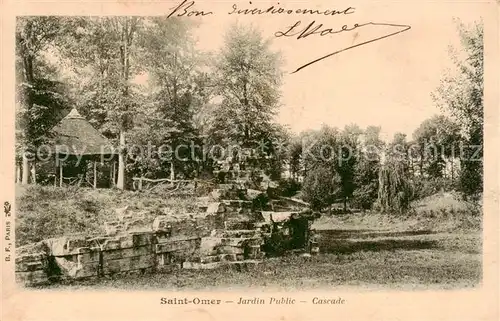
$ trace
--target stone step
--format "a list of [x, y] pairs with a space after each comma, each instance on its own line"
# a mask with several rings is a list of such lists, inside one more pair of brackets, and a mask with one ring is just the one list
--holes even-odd
[[242, 254], [217, 254], [219, 255], [215, 255], [202, 257], [192, 261], [199, 263], [204, 263], [223, 262], [231, 262], [244, 260], [244, 255]]
[[259, 245], [259, 246], [263, 244], [263, 242], [262, 238], [258, 237], [243, 238], [231, 237], [226, 237], [221, 239], [221, 245], [224, 246], [233, 246], [242, 247], [246, 246]]
[[202, 269], [214, 269], [223, 266], [223, 265], [228, 263], [224, 262], [220, 262], [204, 263], [191, 262], [185, 261], [187, 262], [183, 262], [182, 267], [184, 269], [195, 269], [193, 270]]
[[240, 272], [249, 271], [257, 268], [258, 266], [262, 261], [263, 260], [251, 259], [247, 259], [247, 260], [231, 262], [226, 263], [230, 266], [230, 267]]
[[241, 237], [247, 238], [258, 237], [260, 233], [260, 231], [258, 230], [249, 230], [246, 229], [242, 230], [228, 230], [224, 231], [223, 236], [224, 237], [229, 238], [234, 237], [238, 237], [243, 238]]
[[25, 286], [32, 286], [45, 284], [49, 283], [49, 279], [45, 271], [43, 270], [34, 270], [36, 271], [21, 272], [17, 272], [15, 273], [15, 277], [16, 283], [22, 284]]
[[245, 221], [233, 221], [229, 220], [225, 222], [225, 229], [228, 230], [251, 230], [255, 229], [255, 222]]
[[48, 260], [48, 256], [44, 253], [33, 253], [31, 254], [27, 254], [21, 255], [16, 257], [15, 262], [15, 271], [22, 272], [27, 272], [44, 269], [47, 265]]
[[216, 248], [217, 254], [244, 254], [245, 251], [244, 248], [240, 247], [230, 246], [219, 246]]
[[102, 268], [103, 270], [103, 274], [109, 274], [127, 271], [145, 269], [154, 266], [155, 262], [155, 256], [151, 254], [150, 255], [146, 255], [134, 257], [124, 258], [115, 260], [111, 260], [105, 261]]
[[252, 245], [247, 248], [247, 252], [246, 255], [248, 259], [257, 259], [261, 257], [261, 253], [260, 246], [258, 245]]

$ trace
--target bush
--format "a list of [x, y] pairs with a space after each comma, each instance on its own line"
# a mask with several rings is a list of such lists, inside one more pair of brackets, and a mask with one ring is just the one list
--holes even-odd
[[334, 203], [340, 190], [340, 185], [338, 175], [331, 169], [327, 167], [316, 167], [308, 173], [304, 180], [302, 191], [304, 201], [308, 202], [313, 210], [320, 210]]
[[378, 187], [376, 183], [373, 182], [369, 184], [361, 186], [355, 190], [353, 194], [353, 198], [351, 204], [354, 208], [365, 209], [371, 209], [373, 205], [377, 198]]
[[283, 179], [279, 181], [279, 185], [277, 189], [277, 193], [282, 196], [289, 197], [296, 195], [301, 188], [301, 184], [295, 180], [290, 178], [286, 179]]
[[439, 192], [447, 192], [457, 189], [457, 184], [450, 179], [442, 178], [416, 178], [413, 183], [413, 199], [415, 200], [424, 198], [435, 194]]

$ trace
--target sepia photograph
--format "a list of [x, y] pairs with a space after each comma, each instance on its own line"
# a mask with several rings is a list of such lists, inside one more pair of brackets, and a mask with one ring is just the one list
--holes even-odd
[[[370, 10], [355, 6], [315, 6], [305, 3], [241, 2], [216, 10], [205, 4], [183, 1], [166, 5], [164, 15], [94, 16], [46, 15], [16, 16], [15, 21], [15, 164], [15, 203], [4, 202], [5, 215], [15, 206], [15, 221], [4, 229], [11, 248], [16, 286], [32, 291], [101, 290], [159, 290], [179, 293], [158, 298], [159, 305], [188, 304], [181, 291], [244, 291], [230, 301], [236, 305], [295, 304], [295, 298], [245, 295], [246, 290], [301, 291], [305, 290], [372, 289], [407, 291], [432, 290], [471, 290], [483, 286], [484, 113], [484, 22], [480, 11], [469, 10], [472, 4], [449, 5], [457, 10], [429, 12], [426, 7], [388, 19], [376, 20], [383, 7]], [[330, 297], [311, 297], [312, 304], [343, 305], [346, 300], [334, 294]], [[191, 304], [218, 304], [211, 298], [191, 298]], [[224, 14], [224, 24], [214, 18]]]

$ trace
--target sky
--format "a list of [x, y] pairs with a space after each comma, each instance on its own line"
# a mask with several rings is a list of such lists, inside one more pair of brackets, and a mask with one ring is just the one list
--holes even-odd
[[[383, 139], [390, 140], [396, 132], [406, 133], [409, 138], [422, 121], [441, 112], [431, 98], [446, 70], [453, 67], [449, 57], [449, 46], [459, 46], [455, 17], [466, 23], [481, 19], [481, 5], [464, 2], [420, 2], [400, 4], [391, 1], [390, 11], [387, 5], [371, 1], [371, 5], [352, 5], [354, 14], [330, 17], [294, 15], [260, 16], [227, 15], [231, 10], [231, 3], [223, 3], [214, 8], [209, 7], [215, 14], [203, 17], [200, 25], [195, 32], [200, 50], [216, 50], [222, 46], [224, 32], [236, 21], [243, 24], [251, 24], [262, 31], [263, 37], [272, 39], [272, 49], [280, 51], [285, 61], [281, 105], [276, 121], [289, 126], [296, 133], [304, 130], [320, 128], [324, 124], [339, 127], [354, 123], [364, 128], [371, 125], [381, 126]], [[340, 29], [344, 24], [351, 27], [356, 23], [361, 24], [369, 22], [409, 25], [411, 29], [397, 35], [343, 52], [309, 66], [296, 73], [291, 74], [296, 68], [312, 60], [330, 53], [398, 30], [393, 27], [370, 25], [347, 32], [324, 36], [313, 35], [303, 39], [273, 37], [276, 31], [285, 31], [299, 19], [303, 27], [315, 20], [316, 25], [321, 23], [327, 28]], [[280, 6], [295, 9], [309, 8], [314, 9], [346, 9], [350, 5], [319, 4], [315, 6], [299, 1], [282, 2]], [[239, 8], [267, 8], [276, 2], [255, 2], [251, 5], [240, 2]], [[206, 10], [205, 6], [200, 5], [195, 9]]]

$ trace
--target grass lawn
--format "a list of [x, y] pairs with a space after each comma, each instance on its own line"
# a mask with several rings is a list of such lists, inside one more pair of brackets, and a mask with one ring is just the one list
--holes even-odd
[[481, 256], [481, 241], [479, 233], [423, 233], [399, 234], [388, 236], [388, 232], [364, 231], [347, 232], [343, 231], [322, 231], [320, 245], [322, 253], [312, 257], [303, 257], [293, 254], [284, 257], [268, 259], [253, 269], [243, 272], [227, 268], [197, 271], [177, 269], [164, 273], [107, 277], [97, 280], [89, 280], [76, 284], [56, 285], [57, 288], [76, 289], [135, 289], [139, 290], [160, 289], [173, 291], [192, 290], [240, 290], [247, 288], [266, 290], [286, 290], [353, 287], [399, 289], [405, 290], [469, 288], [479, 285], [482, 271]]

